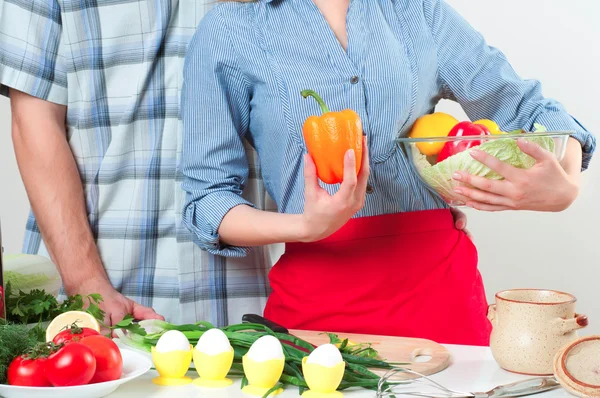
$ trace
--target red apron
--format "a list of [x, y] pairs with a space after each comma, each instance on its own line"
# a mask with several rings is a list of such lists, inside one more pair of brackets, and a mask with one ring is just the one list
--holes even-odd
[[269, 276], [273, 291], [268, 300], [263, 316], [288, 328], [334, 332], [358, 333], [425, 338], [447, 344], [488, 345], [491, 326], [487, 318], [487, 304], [482, 279], [477, 267], [478, 258], [475, 246], [465, 234], [455, 228], [452, 214], [447, 210], [431, 210], [352, 219], [335, 234], [319, 242], [286, 244], [285, 253], [272, 269]]

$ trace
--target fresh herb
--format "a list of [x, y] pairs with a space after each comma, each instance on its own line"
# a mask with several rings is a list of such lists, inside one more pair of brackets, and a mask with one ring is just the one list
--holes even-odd
[[[43, 290], [34, 289], [26, 293], [20, 290], [13, 291], [10, 281], [6, 285], [5, 295], [7, 314], [7, 321], [11, 323], [22, 324], [29, 324], [46, 322], [67, 311], [86, 311], [100, 321], [104, 319], [105, 313], [99, 306], [102, 301], [102, 297], [98, 294], [91, 294], [87, 296], [76, 295], [70, 296], [64, 301], [60, 303], [53, 295], [49, 294]], [[42, 329], [41, 324], [36, 327]]]
[[111, 329], [126, 329], [131, 332], [142, 336], [146, 336], [146, 330], [139, 324], [134, 322], [134, 317], [130, 314], [128, 314], [118, 323], [111, 327]]
[[[263, 325], [250, 323], [243, 323], [220, 328], [226, 335], [234, 350], [234, 361], [232, 365], [232, 372], [243, 372], [242, 357], [246, 354], [253, 343], [262, 336], [271, 335], [279, 339], [282, 345], [285, 356], [285, 363], [283, 372], [279, 382], [285, 386], [295, 386], [301, 392], [308, 388], [307, 384], [301, 371], [302, 359], [313, 351], [314, 347], [311, 343], [288, 334], [276, 333]], [[199, 322], [194, 324], [178, 325], [158, 320], [146, 320], [134, 323], [133, 317], [129, 314], [119, 323], [112, 327], [122, 343], [137, 349], [150, 352], [163, 334], [170, 330], [177, 330], [183, 333], [192, 345], [196, 345], [205, 331], [216, 327], [207, 322]], [[409, 364], [395, 363], [389, 363], [376, 358], [376, 351], [367, 343], [358, 344], [339, 339], [337, 335], [330, 334], [330, 338], [342, 347], [341, 351], [345, 366], [344, 377], [338, 389], [342, 390], [354, 387], [360, 387], [376, 391], [380, 382], [380, 376], [372, 372], [369, 368], [389, 370], [397, 366]], [[396, 383], [385, 382], [383, 388]]]
[[366, 358], [381, 359], [377, 351], [372, 347], [372, 343], [359, 343], [353, 342], [347, 339], [341, 340], [337, 334], [331, 333], [325, 333], [329, 338], [331, 344], [336, 345], [342, 354], [347, 354]]
[[29, 331], [27, 327], [28, 326], [3, 323], [0, 326], [0, 383], [4, 385], [7, 381], [7, 371], [10, 364], [15, 358], [29, 351], [36, 346], [37, 340], [34, 334]]

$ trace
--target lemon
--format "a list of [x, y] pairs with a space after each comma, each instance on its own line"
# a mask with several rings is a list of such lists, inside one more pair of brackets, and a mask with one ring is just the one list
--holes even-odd
[[49, 342], [59, 333], [74, 324], [82, 328], [90, 328], [100, 333], [100, 327], [99, 323], [94, 316], [86, 312], [80, 311], [69, 311], [59, 315], [51, 321], [46, 330], [46, 341]]
[[474, 124], [478, 124], [487, 127], [491, 134], [502, 134], [502, 132], [499, 127], [498, 124], [491, 120], [487, 119], [482, 119], [474, 122]]
[[[409, 134], [409, 138], [418, 138], [443, 137], [447, 136], [452, 129], [459, 121], [451, 115], [439, 112], [436, 113], [425, 115], [416, 120]], [[445, 143], [442, 141], [430, 141], [428, 142], [417, 142], [416, 145], [422, 154], [429, 156], [438, 154], [442, 149]]]

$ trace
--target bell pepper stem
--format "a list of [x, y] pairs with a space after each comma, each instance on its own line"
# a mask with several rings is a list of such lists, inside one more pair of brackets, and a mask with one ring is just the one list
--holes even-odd
[[322, 111], [322, 113], [328, 113], [329, 109], [323, 100], [315, 91], [311, 90], [302, 90], [301, 95], [305, 98], [309, 98], [307, 97], [312, 96], [316, 100], [320, 107]]

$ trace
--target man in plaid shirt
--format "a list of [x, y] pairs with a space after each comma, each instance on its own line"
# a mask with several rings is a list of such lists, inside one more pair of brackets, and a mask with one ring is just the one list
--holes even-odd
[[[245, 258], [216, 257], [198, 249], [190, 232], [180, 223], [185, 194], [180, 187], [181, 124], [179, 118], [179, 101], [185, 52], [198, 23], [209, 7], [209, 0], [84, 0], [0, 0], [0, 91], [7, 96], [10, 92], [13, 120], [12, 131], [16, 155], [33, 211], [27, 223], [24, 252], [50, 256], [59, 268], [67, 294], [102, 293], [109, 323], [118, 322], [127, 312], [139, 319], [160, 318], [179, 323], [206, 320], [219, 325], [240, 322], [243, 313], [261, 313], [268, 293], [268, 272], [271, 264], [267, 248], [254, 250]], [[247, 198], [263, 209], [267, 200], [257, 166], [253, 170], [246, 189]], [[249, 151], [249, 163], [255, 164], [254, 152]]]

